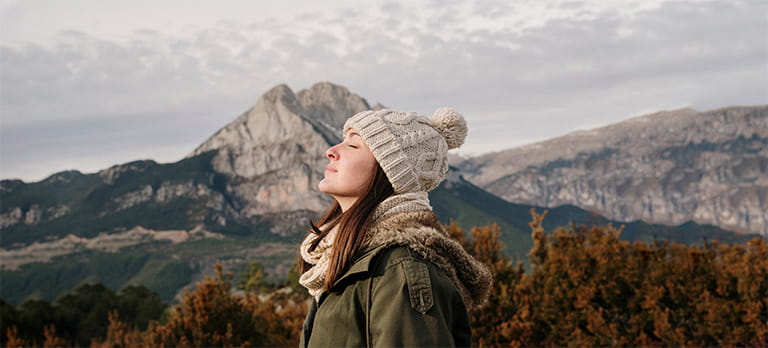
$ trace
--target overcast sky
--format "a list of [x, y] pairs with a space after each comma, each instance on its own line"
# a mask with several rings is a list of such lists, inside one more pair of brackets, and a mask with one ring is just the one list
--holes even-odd
[[475, 155], [509, 148], [658, 111], [686, 107], [704, 110], [736, 105], [768, 104], [768, 6], [766, 1], [667, 1], [663, 0], [617, 1], [459, 1], [274, 1], [228, 0], [210, 1], [0, 0], [0, 177], [37, 181], [61, 170], [75, 169], [88, 173], [133, 160], [152, 159], [162, 163], [176, 161], [255, 103], [260, 95], [277, 84], [286, 83], [296, 92], [322, 80], [343, 85], [373, 104], [379, 102], [393, 108], [431, 114], [437, 106], [452, 106], [467, 117], [470, 133], [461, 155]]

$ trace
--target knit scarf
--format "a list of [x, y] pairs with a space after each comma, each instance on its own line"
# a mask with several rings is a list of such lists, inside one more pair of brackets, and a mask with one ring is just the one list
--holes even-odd
[[[333, 226], [330, 231], [318, 244], [314, 250], [310, 250], [310, 247], [318, 237], [315, 233], [311, 233], [305, 238], [300, 247], [300, 254], [304, 261], [314, 266], [300, 276], [299, 283], [308, 289], [310, 294], [318, 300], [322, 293], [326, 290], [324, 286], [329, 263], [331, 250], [338, 230], [338, 224]], [[431, 211], [428, 196], [426, 192], [417, 192], [413, 193], [406, 193], [390, 196], [379, 204], [374, 210], [371, 216], [371, 225], [375, 225], [380, 220], [397, 213], [425, 211]], [[320, 229], [327, 228], [327, 226], [321, 226]], [[364, 248], [370, 244], [367, 242]]]
[[[492, 275], [489, 269], [465, 251], [461, 244], [450, 238], [433, 213], [426, 192], [395, 195], [384, 200], [372, 213], [370, 227], [366, 232], [364, 247], [380, 246], [404, 245], [441, 269], [456, 285], [468, 309], [479, 309], [487, 300], [492, 284]], [[334, 226], [326, 237], [320, 241], [316, 249], [311, 251], [308, 249], [318, 236], [310, 233], [299, 248], [303, 259], [314, 266], [301, 276], [299, 282], [309, 290], [310, 294], [318, 299], [326, 289], [324, 288], [326, 275], [337, 227]]]

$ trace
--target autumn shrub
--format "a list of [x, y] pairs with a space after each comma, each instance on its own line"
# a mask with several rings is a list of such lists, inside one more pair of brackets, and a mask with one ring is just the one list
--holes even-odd
[[171, 309], [166, 323], [153, 322], [145, 332], [129, 331], [115, 316], [111, 316], [109, 330], [104, 340], [94, 342], [92, 346], [105, 347], [126, 347], [141, 346], [164, 347], [252, 347], [259, 346], [278, 347], [297, 346], [302, 323], [307, 310], [306, 298], [289, 290], [279, 290], [264, 294], [249, 292], [237, 294], [232, 291], [232, 274], [225, 274], [218, 264], [216, 278], [208, 277], [197, 285], [195, 290], [185, 293], [183, 300]]
[[497, 252], [498, 229], [493, 225], [471, 231], [475, 241], [466, 244], [468, 249], [490, 266], [496, 276], [493, 293], [486, 309], [472, 314], [475, 344], [482, 346], [766, 346], [768, 338], [768, 249], [764, 240], [757, 238], [743, 245], [724, 245], [714, 242], [696, 246], [688, 246], [660, 241], [649, 244], [638, 242], [632, 243], [618, 239], [621, 231], [610, 226], [604, 227], [571, 226], [546, 234], [541, 226], [544, 216], [531, 211], [534, 217], [531, 226], [534, 245], [529, 254], [531, 273], [525, 273], [519, 263], [514, 267]]

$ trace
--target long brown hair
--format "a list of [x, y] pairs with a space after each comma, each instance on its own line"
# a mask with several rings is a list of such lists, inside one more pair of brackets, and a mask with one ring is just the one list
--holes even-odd
[[[314, 250], [322, 239], [326, 237], [332, 228], [338, 224], [338, 230], [331, 249], [328, 269], [325, 281], [325, 288], [329, 289], [340, 276], [349, 268], [364, 245], [366, 232], [371, 223], [370, 218], [372, 212], [383, 200], [392, 195], [394, 191], [382, 168], [377, 164], [376, 172], [373, 179], [369, 183], [365, 195], [352, 205], [346, 212], [342, 212], [339, 203], [335, 200], [323, 216], [315, 223], [310, 220], [311, 227], [308, 231], [319, 236], [310, 246], [310, 250]], [[299, 269], [301, 274], [310, 269], [312, 265], [301, 259]], [[325, 230], [321, 230], [318, 226], [324, 226]]]

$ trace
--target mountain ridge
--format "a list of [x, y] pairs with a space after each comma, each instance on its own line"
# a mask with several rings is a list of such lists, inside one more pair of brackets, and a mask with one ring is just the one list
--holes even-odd
[[469, 181], [509, 201], [544, 206], [570, 204], [597, 211], [613, 219], [624, 221], [641, 220], [675, 225], [689, 220], [744, 232], [768, 234], [768, 154], [768, 106], [725, 107], [703, 112], [687, 109], [659, 112], [591, 130], [575, 132], [534, 144], [467, 159], [457, 165]]

